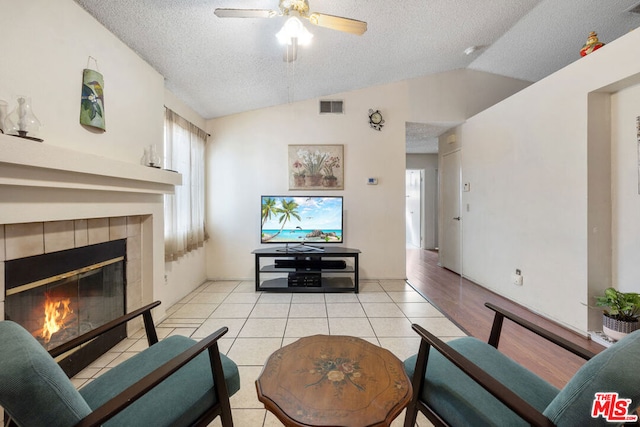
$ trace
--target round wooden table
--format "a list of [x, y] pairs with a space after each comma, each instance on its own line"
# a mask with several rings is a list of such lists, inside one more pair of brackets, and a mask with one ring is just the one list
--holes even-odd
[[389, 426], [410, 401], [412, 394], [411, 383], [404, 370], [403, 363], [389, 351], [357, 337], [316, 335], [302, 338], [274, 352], [269, 358], [256, 382], [258, 399], [287, 426], [350, 426], [354, 427], [375, 426]]

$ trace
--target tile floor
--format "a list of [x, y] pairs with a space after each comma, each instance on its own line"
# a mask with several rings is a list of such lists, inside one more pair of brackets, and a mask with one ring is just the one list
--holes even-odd
[[[230, 399], [235, 424], [239, 427], [283, 426], [257, 399], [254, 380], [260, 375], [263, 364], [271, 353], [303, 336], [321, 334], [357, 336], [388, 349], [402, 360], [418, 351], [419, 340], [411, 328], [412, 323], [419, 324], [445, 340], [465, 334], [404, 281], [393, 280], [387, 281], [361, 281], [359, 293], [279, 293], [255, 292], [254, 282], [228, 281], [207, 282], [167, 310], [167, 317], [156, 325], [159, 339], [178, 333], [198, 340], [225, 325], [230, 331], [219, 341], [220, 349], [238, 364], [241, 378], [241, 390]], [[74, 384], [79, 387], [148, 346], [141, 331], [122, 342], [73, 378]], [[404, 412], [393, 422], [392, 427], [401, 426], [404, 420]], [[420, 414], [417, 425], [421, 427], [431, 424]], [[210, 426], [221, 426], [217, 418]]]

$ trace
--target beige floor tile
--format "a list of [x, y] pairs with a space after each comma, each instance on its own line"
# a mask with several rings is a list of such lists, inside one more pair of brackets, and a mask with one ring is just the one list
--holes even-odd
[[290, 303], [292, 300], [293, 293], [275, 293], [263, 292], [260, 297], [258, 301], [259, 304], [266, 303]]
[[358, 299], [363, 303], [391, 303], [393, 302], [386, 292], [363, 292], [358, 294]]
[[410, 318], [410, 321], [419, 325], [438, 337], [455, 337], [463, 336], [467, 335], [447, 318], [431, 318]]
[[229, 330], [223, 337], [226, 338], [235, 338], [243, 327], [246, 320], [245, 318], [209, 318], [203, 322], [201, 326], [196, 330], [192, 336], [194, 338], [204, 338], [221, 328], [226, 326]]
[[236, 409], [232, 410], [232, 414], [234, 425], [240, 427], [244, 426], [248, 427], [253, 426], [262, 426], [264, 422], [266, 414], [266, 409]]
[[353, 293], [325, 293], [325, 299], [326, 303], [355, 303], [359, 302], [357, 294]]
[[226, 298], [230, 295], [229, 293], [209, 292], [200, 292], [189, 302], [194, 303], [217, 304], [224, 302]]
[[124, 352], [119, 355], [108, 364], [107, 367], [112, 368], [129, 359], [139, 353], [137, 352]]
[[215, 281], [213, 282], [209, 282], [200, 290], [203, 292], [231, 292], [239, 285], [240, 281]]
[[210, 316], [212, 318], [247, 318], [250, 314], [255, 304], [244, 304], [240, 303], [236, 304], [221, 303], [216, 309]]
[[327, 311], [325, 303], [316, 304], [296, 303], [292, 303], [289, 314], [289, 318], [302, 318], [323, 317], [327, 317]]
[[398, 292], [393, 291], [391, 292], [387, 292], [390, 298], [395, 302], [415, 302], [413, 303], [425, 302], [424, 297], [418, 293], [414, 291]]
[[382, 347], [387, 349], [393, 353], [396, 357], [402, 361], [415, 354], [419, 351], [420, 339], [417, 335], [416, 337], [379, 337], [378, 339]]
[[[239, 366], [240, 384], [240, 389], [230, 399], [230, 403], [233, 414], [236, 409], [263, 409], [264, 405], [258, 400], [255, 383], [262, 370], [262, 366]], [[244, 426], [235, 422], [234, 422], [234, 425]]]
[[400, 317], [404, 318], [406, 316], [404, 314], [395, 303], [377, 302], [371, 302], [369, 303], [363, 302], [362, 305], [365, 312], [368, 317]]
[[265, 303], [261, 304], [256, 304], [250, 315], [250, 318], [287, 318], [289, 314], [290, 307], [291, 303], [274, 303], [268, 304]]
[[406, 316], [410, 318], [413, 317], [445, 317], [441, 312], [428, 302], [399, 302], [396, 303]]
[[255, 288], [255, 284], [253, 281], [249, 282], [250, 281], [244, 281], [239, 284], [234, 288], [233, 292], [240, 292], [244, 293], [246, 292], [251, 293], [256, 292]]
[[325, 303], [324, 293], [294, 293], [292, 296], [292, 303]]
[[250, 292], [252, 293], [246, 292], [235, 292], [235, 291], [228, 295], [224, 302], [227, 303], [253, 303], [257, 302], [260, 297], [260, 293]]
[[145, 336], [144, 338], [138, 339], [133, 345], [129, 346], [129, 348], [125, 351], [134, 352], [139, 352], [144, 350], [149, 347], [148, 341], [147, 340]]
[[412, 330], [410, 321], [405, 317], [396, 317], [392, 318], [380, 317], [369, 317], [369, 321], [371, 324], [375, 333], [378, 338], [385, 337], [410, 337], [417, 336], [416, 332]]
[[367, 292], [383, 292], [384, 290], [378, 281], [366, 281], [362, 280], [360, 281], [359, 282], [359, 289], [360, 293]]
[[301, 337], [319, 334], [329, 335], [328, 319], [324, 318], [292, 318], [288, 320], [284, 336], [288, 338], [291, 337]]
[[357, 303], [327, 303], [327, 311], [328, 317], [367, 317], [360, 303], [356, 302]]
[[262, 427], [282, 427], [284, 424], [274, 415], [271, 412], [267, 411], [265, 419], [264, 426]]
[[193, 328], [176, 328], [167, 336], [172, 336], [176, 335], [188, 337], [191, 337], [196, 330], [197, 328], [195, 327], [191, 327]]
[[[232, 345], [235, 340], [235, 338], [223, 338], [225, 337], [218, 339], [218, 344], [219, 350], [221, 353], [227, 355]], [[196, 340], [200, 340], [198, 339], [196, 338]]]
[[247, 365], [262, 366], [273, 352], [280, 348], [282, 342], [282, 338], [237, 338], [229, 351], [227, 355], [238, 365]]
[[238, 337], [243, 338], [275, 337], [283, 338], [287, 320], [286, 318], [248, 318], [238, 336]]
[[121, 354], [121, 352], [107, 352], [96, 360], [89, 367], [103, 368], [107, 367], [109, 364]]
[[375, 335], [373, 330], [367, 318], [329, 318], [329, 330], [331, 335], [346, 335], [360, 337], [374, 337]]
[[406, 281], [402, 280], [380, 280], [379, 282], [381, 287], [388, 292], [400, 292], [415, 291]]
[[171, 315], [171, 318], [180, 318], [184, 319], [199, 318], [206, 318], [210, 316], [218, 306], [217, 304], [197, 303], [190, 303], [184, 304], [181, 308]]

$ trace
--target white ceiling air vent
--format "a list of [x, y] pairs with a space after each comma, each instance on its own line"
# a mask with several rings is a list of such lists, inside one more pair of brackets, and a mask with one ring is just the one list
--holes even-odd
[[631, 7], [628, 11], [632, 13], [639, 14], [640, 14], [640, 3], [637, 4]]
[[343, 104], [343, 100], [320, 100], [320, 108], [319, 110], [320, 114], [344, 114]]

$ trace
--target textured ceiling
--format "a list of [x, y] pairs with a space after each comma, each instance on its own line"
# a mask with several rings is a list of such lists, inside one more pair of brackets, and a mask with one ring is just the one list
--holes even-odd
[[[213, 14], [214, 8], [278, 9], [276, 0], [75, 0], [86, 10], [163, 75], [168, 89], [206, 119], [306, 99], [321, 97], [352, 90], [462, 68], [468, 68], [535, 82], [578, 59], [578, 52], [590, 31], [597, 31], [601, 41], [610, 42], [640, 25], [640, 15], [628, 12], [639, 0], [405, 0], [400, 2], [384, 0], [309, 0], [311, 11], [352, 18], [368, 22], [368, 31], [361, 37], [304, 23], [314, 35], [312, 45], [300, 48], [297, 61], [289, 64], [283, 61], [283, 49], [274, 37], [286, 18], [256, 19], [220, 19]], [[420, 141], [437, 137], [434, 133], [443, 130], [417, 125], [406, 130], [415, 145]], [[481, 46], [476, 52], [466, 56], [464, 50], [471, 46]]]

